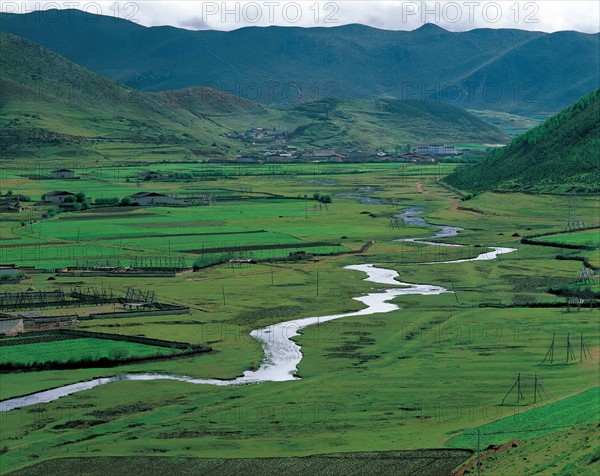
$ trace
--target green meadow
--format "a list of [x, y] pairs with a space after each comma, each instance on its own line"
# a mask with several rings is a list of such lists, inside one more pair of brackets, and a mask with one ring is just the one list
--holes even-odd
[[[500, 405], [518, 373], [541, 376], [548, 391], [535, 405], [546, 420], [570, 413], [560, 420], [568, 429], [594, 417], [581, 404], [593, 390], [576, 399], [566, 398], [597, 386], [597, 367], [600, 345], [597, 310], [565, 313], [565, 299], [547, 292], [576, 282], [581, 268], [580, 261], [555, 259], [558, 248], [521, 244], [521, 236], [564, 230], [568, 214], [568, 196], [484, 193], [464, 202], [436, 182], [435, 165], [425, 173], [403, 174], [401, 164], [365, 164], [322, 170], [307, 165], [313, 173], [246, 175], [205, 181], [134, 183], [104, 170], [68, 184], [70, 190], [120, 197], [141, 190], [234, 190], [256, 193], [259, 198], [218, 201], [211, 206], [95, 209], [41, 219], [45, 206], [36, 205], [18, 214], [3, 214], [2, 262], [24, 262], [43, 268], [74, 264], [79, 259], [110, 259], [165, 255], [184, 257], [189, 264], [203, 257], [202, 248], [289, 245], [291, 249], [255, 250], [259, 259], [282, 256], [309, 243], [323, 243], [320, 255], [305, 261], [260, 261], [256, 264], [221, 265], [169, 278], [58, 278], [48, 282], [49, 273], [32, 274], [29, 282], [2, 285], [1, 291], [68, 288], [75, 282], [120, 291], [127, 287], [155, 291], [160, 301], [191, 307], [188, 315], [132, 317], [80, 321], [78, 329], [141, 336], [212, 346], [214, 352], [105, 369], [95, 368], [0, 374], [0, 398], [5, 399], [94, 378], [126, 373], [161, 373], [230, 380], [260, 365], [264, 351], [248, 332], [292, 319], [357, 311], [365, 306], [354, 298], [393, 286], [364, 281], [365, 273], [342, 269], [346, 265], [372, 263], [397, 271], [401, 282], [441, 285], [451, 292], [431, 296], [403, 295], [393, 301], [400, 308], [388, 313], [349, 317], [306, 328], [294, 339], [303, 349], [297, 380], [225, 387], [164, 380], [114, 382], [47, 403], [2, 413], [3, 473], [58, 458], [123, 457], [124, 466], [139, 458], [274, 458], [343, 453], [457, 447], [473, 450], [472, 431], [491, 426], [485, 444], [500, 444], [513, 437], [528, 440], [532, 423], [521, 427], [508, 420], [533, 408], [531, 379], [524, 379], [524, 400]], [[427, 222], [464, 228], [456, 237], [437, 240], [465, 246], [453, 248], [393, 241], [402, 238], [431, 236], [435, 228], [406, 225], [393, 218], [410, 206], [420, 206]], [[41, 194], [51, 182], [18, 177], [17, 170], [2, 170], [15, 193]], [[429, 262], [475, 257], [491, 245], [516, 249], [496, 260], [446, 264]], [[597, 199], [582, 196], [577, 211], [587, 225], [597, 222]], [[556, 360], [540, 366], [556, 333]], [[330, 194], [333, 202], [324, 207], [310, 198], [315, 193]], [[574, 341], [576, 358], [566, 360], [567, 335]], [[591, 354], [579, 362], [579, 339], [583, 338]], [[58, 256], [33, 255], [35, 249], [52, 249]], [[365, 253], [355, 253], [366, 241], [375, 241]], [[266, 198], [270, 193], [291, 198]], [[31, 223], [20, 224], [31, 213]], [[31, 355], [8, 356], [25, 360]]]
[[[529, 438], [548, 433], [560, 428], [567, 429], [573, 426], [590, 422], [597, 418], [597, 411], [600, 405], [600, 387], [595, 387], [586, 391], [564, 399], [538, 407], [534, 406], [530, 409], [520, 409], [509, 417], [494, 421], [477, 429], [484, 435], [479, 444], [486, 446], [497, 441], [498, 435], [502, 435], [507, 441], [514, 438], [521, 439], [528, 434]], [[476, 441], [477, 431], [472, 430], [449, 439], [449, 446], [464, 447], [472, 447]]]
[[584, 231], [560, 234], [544, 237], [540, 237], [539, 241], [550, 243], [574, 245], [593, 247], [600, 248], [600, 230], [594, 230], [592, 231]]

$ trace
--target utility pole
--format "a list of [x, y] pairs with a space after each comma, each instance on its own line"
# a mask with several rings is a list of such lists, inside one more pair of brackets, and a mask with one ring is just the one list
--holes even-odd
[[454, 283], [452, 283], [452, 287], [453, 293], [455, 297], [457, 304], [459, 301], [459, 299], [454, 286]]
[[479, 428], [477, 431], [477, 475], [480, 476], [481, 474], [481, 466], [480, 447], [480, 441], [481, 431]]
[[316, 296], [319, 296], [319, 270], [317, 270], [316, 283]]

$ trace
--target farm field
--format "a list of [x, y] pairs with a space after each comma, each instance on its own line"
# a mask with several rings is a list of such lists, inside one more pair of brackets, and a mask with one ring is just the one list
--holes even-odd
[[[197, 260], [200, 266], [212, 264], [225, 257], [261, 259], [286, 257], [291, 251], [325, 254], [344, 252], [358, 248], [375, 236], [401, 237], [410, 227], [395, 231], [390, 228], [390, 218], [398, 211], [397, 198], [382, 197], [382, 203], [390, 203], [392, 207], [376, 206], [385, 221], [377, 219], [377, 234], [372, 233], [374, 214], [355, 199], [380, 195], [384, 191], [370, 181], [373, 175], [405, 180], [414, 175], [418, 179], [433, 180], [452, 169], [457, 164], [442, 164], [450, 167], [445, 173], [439, 165], [414, 167], [401, 164], [351, 164], [331, 165], [307, 164], [288, 166], [211, 166], [209, 173], [221, 177], [206, 188], [185, 182], [129, 183], [127, 178], [136, 174], [139, 168], [120, 168], [82, 173], [82, 180], [31, 180], [26, 170], [4, 169], [5, 184], [15, 194], [27, 195], [34, 199], [49, 189], [83, 191], [91, 199], [113, 197], [122, 198], [128, 194], [149, 190], [169, 193], [188, 190], [214, 193], [217, 197], [243, 193], [243, 200], [223, 201], [217, 198], [215, 205], [200, 207], [113, 207], [92, 209], [76, 213], [61, 213], [50, 219], [40, 218], [48, 206], [34, 206], [23, 221], [24, 215], [3, 214], [6, 221], [0, 246], [0, 260], [7, 263], [17, 259], [21, 264], [46, 269], [56, 269], [76, 262], [111, 261], [123, 260], [136, 256], [152, 256], [179, 253], [192, 264]], [[333, 203], [324, 205], [311, 199], [314, 193], [333, 194]], [[173, 163], [157, 167], [163, 172], [175, 169]], [[236, 177], [235, 184], [228, 179], [229, 173]], [[282, 199], [272, 195], [282, 195], [290, 198]]]
[[176, 350], [128, 342], [122, 342], [89, 338], [80, 338], [48, 342], [40, 342], [17, 345], [3, 345], [0, 349], [0, 364], [30, 365], [36, 363], [56, 362], [61, 363], [70, 361], [75, 362], [85, 359], [94, 360], [105, 358], [141, 357], [167, 355], [176, 352]]
[[[297, 380], [225, 387], [166, 380], [112, 382], [47, 403], [2, 413], [2, 472], [21, 470], [39, 462], [67, 468], [84, 458], [93, 470], [108, 461], [126, 468], [141, 458], [155, 457], [157, 472], [168, 462], [181, 465], [182, 458], [255, 458], [255, 462], [232, 460], [232, 470], [259, 463], [273, 468], [325, 468], [328, 456], [300, 463], [286, 457], [372, 452], [453, 447], [470, 451], [448, 465], [456, 468], [475, 448], [470, 435], [478, 428], [493, 428], [486, 444], [502, 444], [512, 437], [530, 439], [529, 431], [504, 420], [533, 407], [531, 387], [524, 387], [523, 405], [499, 405], [519, 373], [540, 376], [553, 397], [544, 396], [535, 406], [549, 418], [569, 411], [548, 405], [579, 403], [571, 418], [563, 418], [565, 432], [593, 417], [573, 394], [588, 396], [597, 382], [600, 339], [597, 330], [598, 309], [565, 313], [565, 298], [548, 293], [549, 289], [572, 285], [580, 274], [581, 262], [555, 259], [556, 249], [520, 243], [521, 236], [564, 230], [569, 197], [485, 193], [463, 202], [436, 181], [435, 172], [403, 176], [399, 164], [368, 164], [340, 169], [346, 172], [282, 176], [242, 175], [234, 180], [236, 190], [249, 190], [262, 197], [218, 202], [211, 206], [95, 209], [41, 219], [42, 208], [32, 211], [33, 222], [21, 227], [22, 217], [11, 216], [10, 239], [0, 241], [1, 261], [32, 264], [44, 269], [75, 264], [76, 260], [127, 262], [135, 256], [182, 256], [189, 265], [203, 257], [202, 248], [238, 248], [233, 256], [266, 259], [255, 264], [226, 264], [168, 278], [60, 277], [48, 282], [49, 273], [34, 273], [24, 283], [2, 285], [0, 292], [94, 286], [121, 292], [127, 287], [156, 293], [160, 301], [190, 307], [190, 314], [81, 320], [75, 328], [210, 345], [215, 352], [176, 359], [123, 365], [116, 369], [93, 368], [0, 374], [1, 400], [91, 379], [129, 373], [152, 373], [229, 380], [258, 367], [264, 355], [261, 345], [249, 335], [250, 331], [294, 319], [358, 311], [365, 306], [354, 298], [395, 286], [364, 281], [365, 274], [343, 266], [370, 263], [399, 272], [399, 281], [441, 286], [450, 291], [437, 295], [401, 295], [392, 300], [400, 309], [371, 315], [353, 316], [306, 328], [293, 338], [303, 350]], [[436, 228], [405, 224], [395, 216], [416, 205], [430, 224], [463, 227], [457, 236], [432, 240], [464, 246], [449, 247], [394, 241], [403, 238], [429, 239]], [[300, 261], [269, 261], [310, 243], [322, 243], [319, 256]], [[473, 258], [493, 246], [516, 249], [493, 260], [435, 264], [440, 261]], [[577, 212], [590, 225], [597, 221], [596, 197], [581, 197]], [[577, 346], [582, 335], [591, 355], [564, 360], [567, 334]], [[123, 196], [122, 190], [140, 191], [136, 184], [121, 179], [107, 182], [107, 196]], [[15, 179], [14, 193], [41, 193], [40, 181]], [[550, 365], [541, 365], [555, 332], [559, 357]], [[217, 178], [206, 190], [234, 190], [231, 179]], [[205, 183], [155, 183], [140, 187], [166, 186], [170, 192]], [[311, 198], [313, 193], [330, 194], [333, 202], [322, 207]], [[291, 249], [247, 250], [243, 247], [290, 244]], [[76, 190], [86, 190], [85, 183], [103, 188], [94, 178], [79, 179]], [[512, 435], [502, 434], [492, 425], [511, 425]], [[367, 241], [375, 241], [367, 251], [356, 252]], [[45, 248], [58, 255], [32, 254]], [[330, 256], [333, 247], [346, 253]], [[276, 193], [290, 198], [265, 198]], [[454, 445], [458, 434], [469, 435]], [[217, 464], [212, 459], [192, 464]], [[390, 458], [385, 464], [404, 464]]]

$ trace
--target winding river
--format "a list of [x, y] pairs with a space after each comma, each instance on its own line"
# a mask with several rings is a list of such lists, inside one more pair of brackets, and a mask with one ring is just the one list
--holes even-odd
[[[309, 326], [347, 317], [387, 313], [399, 309], [399, 305], [389, 302], [398, 296], [415, 294], [424, 295], [434, 295], [451, 292], [442, 287], [432, 285], [404, 283], [396, 280], [399, 275], [396, 271], [378, 267], [372, 264], [346, 266], [345, 269], [366, 273], [365, 281], [381, 284], [390, 285], [395, 287], [353, 298], [363, 303], [365, 308], [354, 312], [296, 319], [252, 331], [250, 335], [262, 344], [265, 355], [261, 365], [257, 370], [246, 371], [242, 376], [232, 380], [204, 379], [167, 374], [137, 373], [123, 374], [105, 378], [99, 378], [60, 387], [0, 402], [0, 412], [53, 401], [62, 397], [114, 382], [125, 381], [164, 380], [172, 380], [205, 385], [229, 386], [267, 382], [296, 380], [297, 367], [302, 358], [301, 348], [292, 339], [301, 330]], [[432, 225], [416, 215], [422, 214], [422, 208], [411, 207], [403, 214], [397, 216], [409, 224], [439, 228], [437, 232], [427, 239], [456, 236], [462, 228]], [[498, 255], [515, 251], [511, 248], [502, 248], [494, 247], [474, 258], [436, 263], [438, 264], [495, 259]], [[403, 240], [429, 244], [432, 243], [416, 238]]]

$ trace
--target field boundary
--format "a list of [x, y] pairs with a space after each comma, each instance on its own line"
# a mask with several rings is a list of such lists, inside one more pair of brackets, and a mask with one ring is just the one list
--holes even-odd
[[91, 338], [108, 340], [123, 341], [161, 347], [179, 349], [186, 349], [192, 347], [205, 350], [206, 351], [212, 350], [209, 346], [189, 344], [189, 343], [152, 338], [138, 336], [119, 334], [77, 330], [73, 329], [59, 329], [55, 331], [60, 335], [67, 335], [82, 338]]
[[203, 254], [242, 251], [252, 251], [278, 249], [297, 249], [321, 247], [330, 247], [343, 246], [339, 243], [315, 242], [307, 242], [305, 243], [279, 244], [253, 245], [241, 246], [219, 247], [208, 248], [188, 250], [183, 250], [182, 253], [190, 253], [202, 255]]
[[[30, 364], [22, 364], [4, 363], [0, 364], [0, 373], [21, 372], [48, 370], [59, 370], [89, 368], [105, 368], [128, 364], [176, 358], [210, 352], [213, 350], [209, 345], [195, 344], [136, 336], [66, 329], [58, 329], [47, 335], [54, 336], [67, 336], [74, 339], [85, 338], [127, 342], [163, 348], [175, 349], [181, 351], [170, 354], [126, 357], [102, 357], [94, 359], [85, 357], [79, 360], [58, 361], [34, 362]], [[56, 341], [69, 339], [54, 339], [49, 342]], [[16, 345], [30, 345], [25, 343]], [[41, 337], [42, 332], [36, 336]]]
[[[527, 244], [541, 246], [545, 246], [568, 249], [583, 250], [594, 250], [598, 248], [593, 246], [569, 244], [570, 243], [551, 242], [547, 242], [535, 240], [535, 238], [538, 238], [556, 235], [560, 235], [566, 233], [565, 231], [552, 231], [554, 232], [549, 232], [525, 236], [521, 238], [520, 242], [523, 244]], [[600, 226], [595, 225], [588, 227], [584, 227], [576, 231], [586, 231], [591, 230], [600, 229]]]

